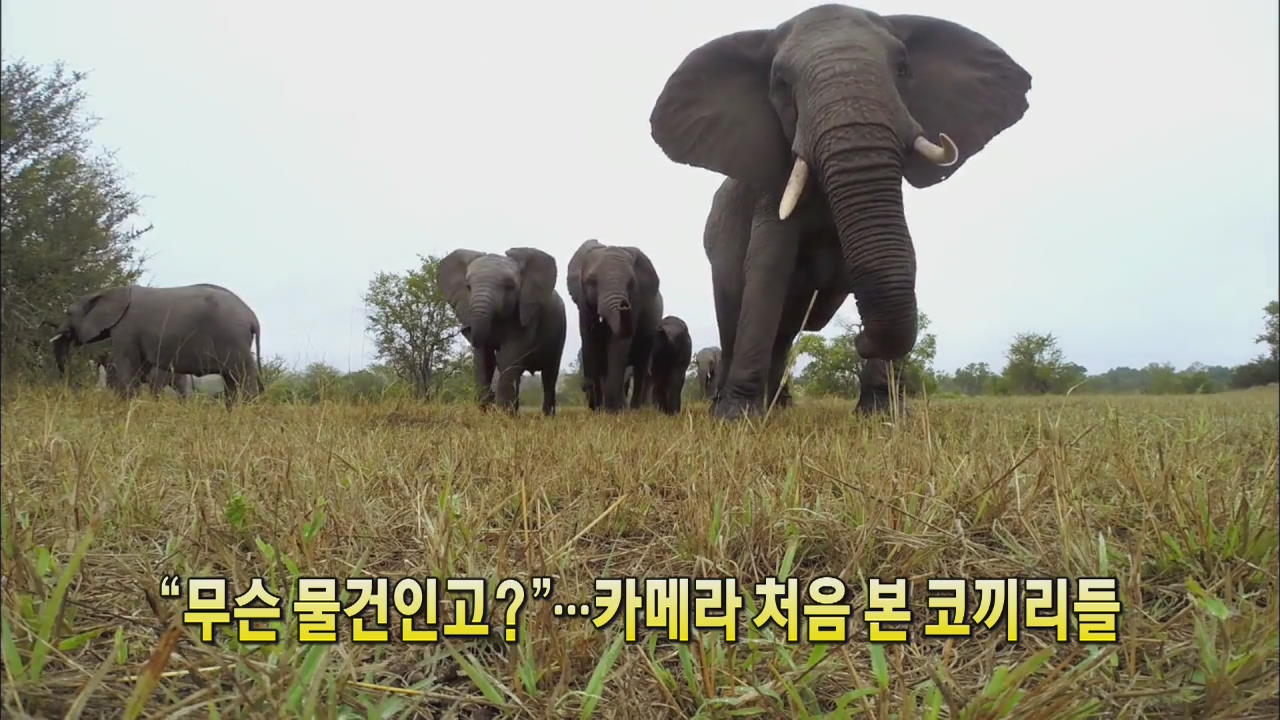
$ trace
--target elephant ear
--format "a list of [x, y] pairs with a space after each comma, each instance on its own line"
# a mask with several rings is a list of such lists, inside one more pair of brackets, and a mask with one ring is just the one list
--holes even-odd
[[670, 160], [718, 172], [768, 191], [785, 177], [792, 164], [790, 144], [769, 95], [769, 79], [777, 41], [775, 30], [755, 30], [732, 33], [711, 41], [692, 51], [669, 77], [650, 115], [651, 136]]
[[466, 285], [466, 276], [468, 265], [484, 253], [467, 249], [458, 249], [441, 259], [438, 270], [439, 283], [447, 301], [455, 313], [462, 327], [462, 334], [469, 339], [471, 321], [470, 314], [470, 294]]
[[75, 329], [78, 340], [82, 344], [91, 343], [101, 339], [120, 321], [131, 303], [132, 286], [124, 286], [106, 290], [93, 295], [87, 301], [84, 315], [80, 318]]
[[983, 36], [956, 23], [935, 18], [911, 15], [884, 15], [892, 33], [906, 46], [912, 74], [903, 98], [911, 114], [923, 128], [927, 137], [936, 142], [940, 131], [953, 139], [959, 151], [958, 161], [950, 167], [941, 167], [914, 153], [909, 153], [903, 162], [904, 176], [917, 189], [931, 186], [951, 176], [998, 134], [1020, 120], [1029, 106], [1026, 96], [1031, 86], [1031, 75], [998, 46]]
[[533, 248], [522, 247], [507, 249], [506, 254], [518, 263], [521, 274], [521, 287], [519, 299], [519, 321], [522, 326], [529, 327], [533, 325], [545, 303], [549, 301], [554, 290], [557, 279], [557, 269], [555, 259], [546, 252]]
[[653, 295], [657, 298], [657, 316], [662, 318], [661, 296], [659, 292], [660, 281], [655, 269], [647, 255], [637, 247], [628, 246], [623, 248], [633, 256], [633, 265], [636, 275], [638, 295], [644, 297]]
[[591, 252], [604, 246], [595, 239], [589, 239], [583, 242], [571, 258], [567, 267], [567, 283], [570, 296], [575, 304], [581, 305], [584, 299], [581, 274], [585, 264], [587, 255]]

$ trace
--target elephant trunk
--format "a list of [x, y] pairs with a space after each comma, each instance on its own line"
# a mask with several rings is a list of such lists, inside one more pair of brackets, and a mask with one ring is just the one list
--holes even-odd
[[604, 310], [603, 316], [611, 331], [615, 337], [630, 337], [633, 332], [633, 313], [629, 299], [625, 293], [616, 292], [605, 295], [602, 303]]
[[866, 359], [898, 360], [912, 350], [917, 338], [916, 257], [903, 210], [902, 183], [902, 150], [896, 134], [882, 125], [851, 124], [823, 132], [815, 155], [817, 170], [835, 221], [851, 285], [863, 326], [854, 343], [858, 353]]
[[62, 332], [52, 338], [53, 354], [58, 373], [63, 376], [66, 373], [70, 347], [72, 343], [69, 333]]
[[471, 297], [471, 342], [473, 346], [478, 348], [491, 346], [493, 339], [493, 301], [491, 293], [481, 290], [476, 290]]

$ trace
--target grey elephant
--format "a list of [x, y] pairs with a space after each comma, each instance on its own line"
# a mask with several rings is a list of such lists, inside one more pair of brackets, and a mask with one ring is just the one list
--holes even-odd
[[495, 403], [512, 413], [518, 409], [519, 379], [524, 372], [540, 373], [543, 390], [543, 415], [554, 415], [556, 408], [556, 387], [566, 335], [566, 306], [555, 288], [558, 273], [555, 259], [544, 251], [526, 247], [514, 247], [500, 254], [464, 249], [455, 250], [441, 261], [439, 271], [440, 284], [462, 327], [462, 334], [472, 346], [479, 405], [484, 409]]
[[719, 347], [712, 346], [701, 349], [697, 352], [693, 359], [695, 367], [697, 387], [704, 398], [710, 400], [714, 400], [716, 393], [718, 378], [718, 369], [721, 357], [721, 351]]
[[261, 392], [260, 323], [251, 308], [232, 291], [212, 283], [173, 287], [120, 286], [86, 294], [71, 304], [57, 333], [50, 339], [59, 371], [64, 373], [70, 347], [111, 339], [110, 359], [114, 389], [125, 398], [133, 395], [144, 378], [166, 376], [151, 374], [155, 371], [194, 375], [220, 374], [224, 380], [228, 409], [238, 397], [250, 398]]
[[[774, 28], [741, 31], [715, 39], [692, 51], [667, 80], [650, 115], [651, 135], [669, 159], [727, 175], [715, 194], [704, 230], [704, 249], [711, 265], [724, 375], [714, 413], [730, 419], [760, 411], [764, 396], [779, 385], [790, 345], [799, 331], [822, 329], [852, 292], [863, 323], [855, 348], [867, 360], [903, 359], [917, 340], [916, 258], [903, 210], [902, 179], [921, 189], [950, 177], [999, 133], [1019, 121], [1028, 107], [1029, 74], [989, 39], [955, 23], [930, 17], [879, 14], [841, 5], [822, 5], [802, 12]], [[868, 376], [859, 397], [859, 408], [873, 409], [888, 390]]]
[[580, 246], [569, 262], [567, 279], [570, 296], [578, 309], [582, 349], [582, 369], [590, 407], [607, 412], [619, 412], [626, 405], [625, 370], [629, 365], [634, 370], [633, 387], [630, 393], [630, 405], [633, 409], [641, 407], [646, 391], [647, 379], [645, 370], [663, 310], [663, 301], [659, 289], [659, 278], [648, 256], [636, 247], [604, 245], [590, 238]]
[[692, 355], [692, 343], [687, 324], [678, 316], [670, 315], [663, 318], [659, 325], [649, 363], [649, 373], [652, 401], [661, 412], [668, 414], [680, 413], [683, 389]]

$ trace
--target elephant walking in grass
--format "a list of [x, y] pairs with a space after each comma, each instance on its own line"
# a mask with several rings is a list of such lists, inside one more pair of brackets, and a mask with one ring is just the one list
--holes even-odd
[[524, 372], [540, 373], [543, 389], [543, 415], [554, 416], [556, 407], [556, 387], [566, 335], [566, 306], [555, 288], [558, 272], [554, 257], [535, 248], [519, 247], [509, 249], [502, 255], [466, 249], [455, 250], [441, 261], [439, 272], [440, 284], [462, 327], [462, 334], [472, 346], [480, 407], [485, 408], [494, 403], [511, 412], [518, 410], [519, 379]]
[[653, 401], [661, 412], [668, 414], [679, 414], [681, 407], [682, 393], [692, 354], [692, 343], [687, 324], [678, 316], [666, 316], [660, 323], [650, 358], [648, 370]]
[[720, 347], [705, 347], [698, 351], [693, 360], [696, 370], [696, 378], [697, 386], [703, 398], [714, 401], [717, 389], [717, 383], [719, 379], [718, 368], [721, 357]]
[[[724, 375], [713, 410], [717, 417], [734, 418], [762, 411], [764, 397], [779, 384], [790, 345], [800, 330], [822, 330], [852, 292], [863, 324], [855, 348], [867, 362], [900, 360], [910, 352], [917, 340], [916, 259], [903, 208], [902, 179], [921, 189], [948, 179], [998, 134], [1021, 119], [1027, 108], [1031, 76], [992, 41], [956, 23], [928, 17], [878, 14], [842, 5], [822, 5], [803, 12], [773, 28], [737, 32], [712, 40], [691, 52], [668, 79], [650, 115], [652, 137], [669, 159], [727, 175], [714, 197], [704, 231], [704, 249], [711, 265]], [[869, 370], [864, 376], [858, 407], [865, 411], [882, 406], [889, 389]]]
[[226, 388], [225, 400], [229, 409], [238, 396], [251, 397], [261, 392], [260, 323], [251, 308], [238, 296], [226, 288], [208, 283], [185, 286], [156, 288], [133, 285], [110, 288], [80, 297], [67, 308], [65, 320], [51, 339], [59, 372], [65, 372], [69, 348], [110, 339], [109, 363], [114, 369], [110, 378], [121, 397], [131, 397], [145, 378], [152, 377], [153, 388], [165, 381], [169, 373], [192, 375], [221, 374]]
[[625, 370], [630, 365], [634, 374], [629, 407], [635, 409], [641, 406], [647, 391], [647, 365], [663, 309], [658, 276], [648, 256], [636, 247], [606, 246], [591, 238], [582, 244], [569, 262], [567, 279], [570, 296], [577, 307], [583, 352], [582, 369], [590, 408], [610, 412], [619, 412], [626, 405]]

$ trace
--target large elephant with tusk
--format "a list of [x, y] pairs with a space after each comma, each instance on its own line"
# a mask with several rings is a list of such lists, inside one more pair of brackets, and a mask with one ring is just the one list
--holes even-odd
[[[728, 177], [715, 194], [704, 230], [704, 248], [711, 265], [724, 375], [713, 413], [727, 419], [761, 411], [766, 394], [779, 386], [789, 346], [800, 331], [823, 329], [852, 292], [864, 326], [855, 343], [864, 359], [886, 361], [901, 359], [914, 347], [917, 335], [916, 258], [903, 210], [902, 179], [922, 189], [950, 177], [996, 135], [1017, 122], [1027, 110], [1031, 76], [992, 41], [956, 23], [928, 17], [878, 14], [842, 5], [821, 5], [801, 13], [774, 28], [736, 32], [711, 41], [690, 53], [667, 80], [650, 115], [652, 137], [671, 160], [720, 172]], [[881, 406], [888, 387], [867, 376], [858, 403], [865, 410]]]
[[659, 278], [648, 256], [636, 247], [604, 245], [592, 238], [580, 245], [568, 264], [567, 282], [570, 295], [578, 310], [582, 349], [582, 371], [591, 409], [613, 412], [621, 411], [626, 403], [625, 373], [629, 366], [633, 372], [633, 382], [630, 391], [630, 407], [638, 409], [646, 397], [648, 361], [663, 312], [663, 301], [659, 289]]

